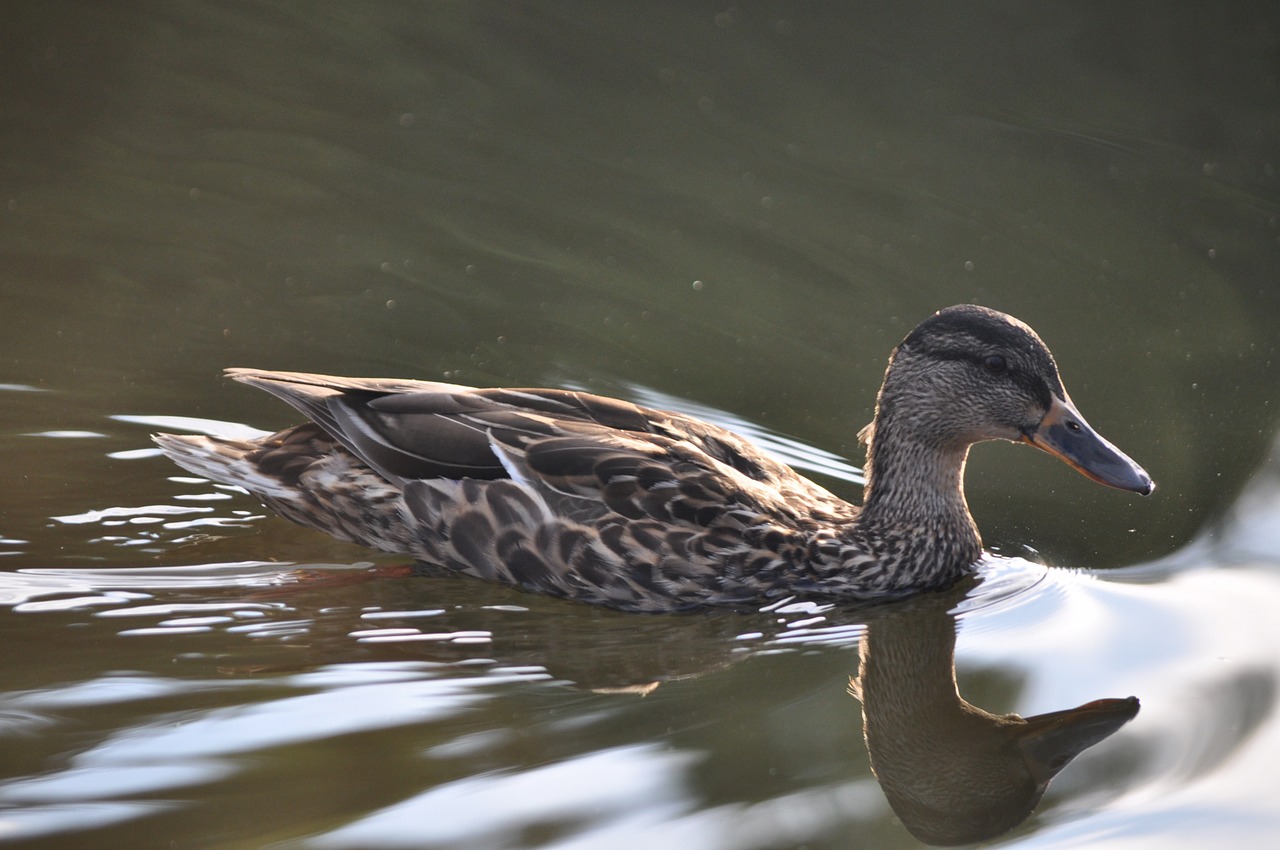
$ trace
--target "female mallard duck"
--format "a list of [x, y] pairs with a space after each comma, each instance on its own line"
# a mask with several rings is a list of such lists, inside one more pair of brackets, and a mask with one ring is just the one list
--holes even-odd
[[350, 541], [529, 590], [635, 611], [670, 611], [712, 604], [760, 603], [794, 593], [875, 601], [942, 587], [962, 576], [981, 554], [981, 541], [963, 494], [963, 472], [970, 445], [1001, 438], [1036, 445], [1100, 483], [1148, 495], [1154, 484], [1144, 470], [1093, 431], [1070, 402], [1049, 350], [1030, 327], [1008, 315], [965, 304], [941, 311], [917, 326], [892, 353], [871, 425], [863, 433], [867, 446], [865, 501], [861, 509], [836, 497], [727, 430], [690, 417], [578, 392], [553, 389], [477, 389], [442, 383], [231, 369], [231, 378], [267, 390], [302, 412], [312, 421], [257, 440], [159, 434], [154, 438], [169, 457], [189, 471], [245, 488], [283, 517]]

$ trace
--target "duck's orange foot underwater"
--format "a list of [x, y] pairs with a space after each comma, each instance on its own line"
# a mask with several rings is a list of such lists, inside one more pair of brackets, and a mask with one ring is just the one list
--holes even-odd
[[255, 591], [252, 595], [254, 599], [282, 599], [301, 593], [334, 589], [358, 585], [378, 580], [407, 578], [415, 574], [413, 564], [382, 565], [356, 570], [344, 570], [299, 568], [282, 573], [273, 586]]

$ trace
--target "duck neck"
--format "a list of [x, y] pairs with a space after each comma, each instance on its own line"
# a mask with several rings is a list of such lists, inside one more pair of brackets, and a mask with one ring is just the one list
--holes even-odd
[[927, 754], [930, 760], [937, 754], [929, 746], [945, 745], [946, 733], [962, 723], [967, 705], [958, 694], [954, 664], [956, 621], [948, 613], [926, 608], [903, 615], [871, 620], [860, 646], [859, 692], [864, 712], [864, 730], [874, 760], [897, 742], [903, 752], [887, 754], [906, 758], [911, 750], [918, 754], [917, 760]]
[[921, 429], [901, 428], [893, 416], [884, 416], [881, 410], [874, 425], [867, 452], [865, 497], [860, 522], [863, 526], [886, 530], [899, 529], [917, 529], [925, 535], [942, 537], [957, 551], [976, 560], [981, 550], [981, 541], [964, 496], [963, 479], [969, 444], [957, 441], [932, 441], [920, 435]]

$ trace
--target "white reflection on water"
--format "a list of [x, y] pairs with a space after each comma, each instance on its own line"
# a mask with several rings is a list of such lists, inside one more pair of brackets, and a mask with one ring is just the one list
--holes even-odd
[[[208, 785], [244, 772], [253, 764], [240, 758], [254, 752], [398, 726], [440, 722], [459, 715], [491, 697], [498, 686], [550, 679], [544, 671], [504, 669], [467, 677], [440, 677], [441, 665], [417, 663], [347, 664], [269, 681], [235, 680], [203, 685], [138, 676], [106, 676], [95, 681], [15, 695], [0, 700], [0, 717], [18, 712], [47, 719], [46, 725], [65, 723], [59, 713], [78, 708], [92, 708], [190, 696], [194, 692], [236, 692], [237, 703], [219, 708], [160, 712], [143, 723], [109, 733], [103, 740], [70, 756], [65, 766], [51, 773], [12, 780], [0, 786], [0, 806], [8, 809], [0, 820], [0, 841], [85, 830], [191, 803], [123, 801], [135, 795], [183, 796], [180, 789]], [[283, 688], [293, 694], [271, 698]], [[255, 693], [267, 698], [254, 703]]]
[[210, 760], [188, 760], [181, 763], [129, 765], [103, 765], [71, 768], [50, 776], [22, 780], [0, 788], [0, 804], [31, 806], [55, 806], [147, 794], [160, 794], [176, 788], [208, 783], [232, 774], [234, 770], [231, 765]]
[[162, 810], [176, 807], [175, 802], [162, 801], [117, 801], [14, 806], [5, 811], [0, 823], [0, 841], [18, 841], [65, 833], [84, 832], [136, 819]]
[[597, 751], [523, 772], [472, 777], [433, 789], [301, 845], [321, 849], [526, 846], [519, 840], [531, 830], [546, 830], [559, 835], [551, 845], [560, 849], [685, 847], [703, 850], [743, 850], [801, 844], [817, 835], [839, 834], [840, 826], [881, 815], [886, 807], [876, 782], [866, 779], [815, 788], [766, 800], [696, 809], [685, 780], [690, 769], [700, 760], [695, 754], [664, 751], [648, 744]]
[[[386, 848], [518, 846], [520, 837], [532, 829], [577, 832], [585, 829], [593, 842], [604, 837], [592, 827], [608, 825], [608, 835], [618, 838], [686, 814], [694, 803], [683, 779], [698, 757], [689, 752], [671, 752], [652, 744], [609, 748], [519, 772], [474, 776], [440, 786], [306, 843], [316, 848]], [[592, 846], [629, 846], [625, 843], [592, 844]], [[578, 842], [569, 841], [556, 846], [576, 846]]]
[[[147, 590], [162, 591], [271, 586], [290, 565], [262, 560], [189, 566], [133, 568], [84, 569], [33, 568], [0, 574], [0, 605], [27, 606], [19, 610], [32, 611], [125, 604], [133, 600], [152, 598]], [[64, 598], [39, 602], [32, 601], [55, 596]], [[68, 598], [69, 594], [84, 594]]]
[[505, 677], [474, 679], [421, 678], [422, 670], [377, 668], [369, 670], [342, 669], [335, 678], [315, 673], [283, 683], [292, 687], [329, 687], [318, 692], [210, 711], [176, 725], [163, 719], [151, 726], [126, 730], [78, 756], [82, 763], [114, 765], [216, 757], [331, 738], [341, 735], [406, 724], [437, 721], [453, 716], [486, 697], [476, 685], [499, 685]]
[[886, 807], [879, 786], [870, 778], [836, 785], [819, 787], [756, 802], [724, 805], [693, 812], [637, 830], [629, 823], [616, 823], [555, 845], [560, 850], [602, 847], [642, 850], [657, 847], [683, 847], [701, 850], [764, 850], [776, 847], [804, 846], [818, 836], [835, 838], [837, 844], [845, 844], [847, 825], [884, 815]]

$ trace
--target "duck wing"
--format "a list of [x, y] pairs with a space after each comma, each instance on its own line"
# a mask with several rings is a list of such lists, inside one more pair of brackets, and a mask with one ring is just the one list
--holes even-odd
[[538, 489], [567, 514], [583, 517], [609, 510], [631, 519], [649, 518], [703, 527], [759, 523], [761, 516], [793, 526], [849, 518], [856, 509], [796, 473], [732, 432], [691, 417], [581, 392], [556, 389], [480, 389], [444, 383], [391, 379], [357, 379], [300, 373], [231, 368], [230, 377], [262, 389], [289, 403], [387, 480], [403, 488], [409, 481], [439, 479], [514, 479]]

